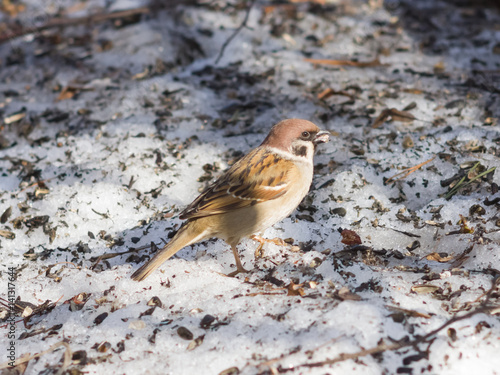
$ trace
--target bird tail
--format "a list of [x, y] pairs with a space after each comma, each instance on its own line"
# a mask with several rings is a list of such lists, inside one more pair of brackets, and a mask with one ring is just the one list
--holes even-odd
[[146, 263], [134, 272], [131, 276], [132, 279], [136, 281], [141, 281], [145, 279], [168, 259], [170, 258], [183, 248], [187, 246], [200, 241], [207, 237], [205, 231], [206, 230], [199, 230], [200, 225], [197, 225], [193, 222], [183, 225], [169, 243], [167, 244], [160, 250]]

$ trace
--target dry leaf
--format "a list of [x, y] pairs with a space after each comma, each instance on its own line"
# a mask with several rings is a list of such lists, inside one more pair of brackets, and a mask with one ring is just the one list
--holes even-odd
[[327, 88], [317, 95], [317, 98], [320, 100], [324, 100], [334, 95], [337, 95], [349, 97], [352, 100], [356, 99], [355, 98], [355, 97], [347, 92], [343, 91], [337, 91], [330, 88]]
[[15, 233], [12, 232], [7, 230], [0, 230], [0, 237], [3, 237], [9, 239], [14, 239], [15, 237]]
[[394, 108], [393, 108], [389, 110], [389, 114], [392, 119], [392, 120], [396, 121], [405, 122], [410, 122], [416, 119], [412, 114], [406, 111], [400, 111]]
[[290, 296], [304, 296], [305, 294], [305, 293], [302, 287], [302, 284], [296, 284], [292, 281], [287, 287], [288, 292], [287, 295]]
[[420, 285], [416, 285], [411, 287], [411, 290], [416, 293], [421, 294], [426, 294], [433, 293], [440, 289], [440, 287], [435, 285], [429, 284], [424, 284]]
[[433, 69], [434, 73], [438, 74], [439, 73], [443, 73], [445, 70], [445, 65], [443, 61], [441, 61], [434, 65]]
[[372, 125], [372, 128], [377, 128], [379, 127], [389, 118], [388, 109], [384, 109], [380, 114], [375, 120]]
[[442, 263], [447, 262], [453, 259], [453, 257], [452, 255], [444, 257], [442, 257], [439, 253], [435, 252], [434, 252], [427, 255], [426, 258], [428, 260], [440, 262]]
[[359, 295], [352, 292], [345, 286], [338, 291], [338, 297], [343, 300], [350, 300], [357, 301], [361, 300], [361, 297]]
[[341, 242], [347, 245], [358, 245], [362, 243], [361, 239], [357, 233], [351, 230], [344, 229], [341, 233], [342, 238]]
[[65, 86], [61, 91], [56, 100], [59, 101], [65, 100], [73, 98], [76, 93], [76, 91], [75, 89], [68, 86]]
[[380, 114], [375, 120], [372, 125], [372, 128], [377, 128], [379, 127], [390, 118], [394, 121], [406, 122], [410, 122], [416, 119], [412, 114], [406, 111], [400, 111], [394, 108], [389, 109], [384, 109]]
[[411, 317], [420, 317], [428, 319], [431, 318], [431, 315], [424, 313], [419, 312], [414, 310], [405, 309], [400, 307], [394, 306], [387, 306], [389, 309], [394, 311], [401, 312]]
[[188, 344], [187, 350], [190, 351], [194, 350], [194, 349], [202, 344], [204, 339], [205, 335], [201, 335], [193, 340]]

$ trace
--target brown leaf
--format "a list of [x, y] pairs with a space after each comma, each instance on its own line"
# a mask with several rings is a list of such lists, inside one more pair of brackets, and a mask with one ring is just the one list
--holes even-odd
[[452, 255], [444, 257], [442, 257], [439, 253], [435, 252], [428, 254], [426, 257], [427, 260], [435, 261], [443, 263], [447, 262], [453, 259], [453, 257]]
[[349, 245], [358, 245], [362, 243], [361, 239], [357, 233], [351, 230], [344, 229], [341, 233], [342, 238], [341, 242], [344, 244]]
[[352, 95], [345, 91], [337, 91], [330, 88], [327, 88], [317, 95], [317, 98], [320, 100], [324, 100], [332, 96], [336, 95], [349, 97], [352, 101], [353, 100], [355, 99], [354, 95]]
[[15, 233], [7, 230], [0, 230], [0, 237], [3, 237], [9, 239], [14, 239], [15, 237]]
[[385, 108], [375, 120], [372, 125], [372, 128], [377, 128], [381, 126], [389, 117], [389, 110]]
[[392, 118], [392, 120], [396, 121], [405, 122], [410, 122], [416, 119], [412, 114], [406, 111], [400, 111], [394, 108], [393, 108], [389, 110], [389, 113]]
[[391, 310], [401, 312], [411, 317], [419, 317], [428, 319], [432, 316], [426, 313], [422, 313], [414, 310], [405, 309], [400, 307], [394, 306], [386, 306]]
[[386, 121], [390, 118], [395, 121], [406, 122], [410, 122], [416, 119], [412, 114], [406, 111], [401, 111], [394, 108], [389, 109], [384, 109], [380, 114], [375, 120], [372, 125], [372, 128], [378, 128]]
[[302, 284], [295, 284], [292, 280], [289, 285], [287, 287], [288, 292], [287, 295], [290, 296], [304, 296], [305, 294], [305, 293], [302, 287]]
[[67, 86], [62, 89], [59, 95], [56, 100], [59, 101], [65, 100], [73, 98], [77, 91], [72, 88]]
[[441, 288], [440, 287], [435, 285], [429, 284], [422, 284], [420, 285], [415, 285], [411, 287], [411, 291], [412, 291], [419, 294], [424, 294], [433, 293], [439, 290]]

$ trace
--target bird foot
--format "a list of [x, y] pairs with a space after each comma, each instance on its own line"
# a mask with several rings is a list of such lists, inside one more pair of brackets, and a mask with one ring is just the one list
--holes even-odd
[[249, 273], [253, 271], [249, 270], [248, 270], [242, 267], [240, 268], [239, 268], [235, 271], [228, 274], [223, 274], [224, 276], [229, 277], [234, 277], [239, 274], [242, 273]]

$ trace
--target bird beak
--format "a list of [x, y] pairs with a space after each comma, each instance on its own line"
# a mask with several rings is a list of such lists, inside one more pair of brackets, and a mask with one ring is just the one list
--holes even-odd
[[313, 143], [316, 145], [321, 143], [325, 143], [329, 141], [330, 132], [328, 131], [319, 131], [316, 135], [314, 139], [313, 138]]

